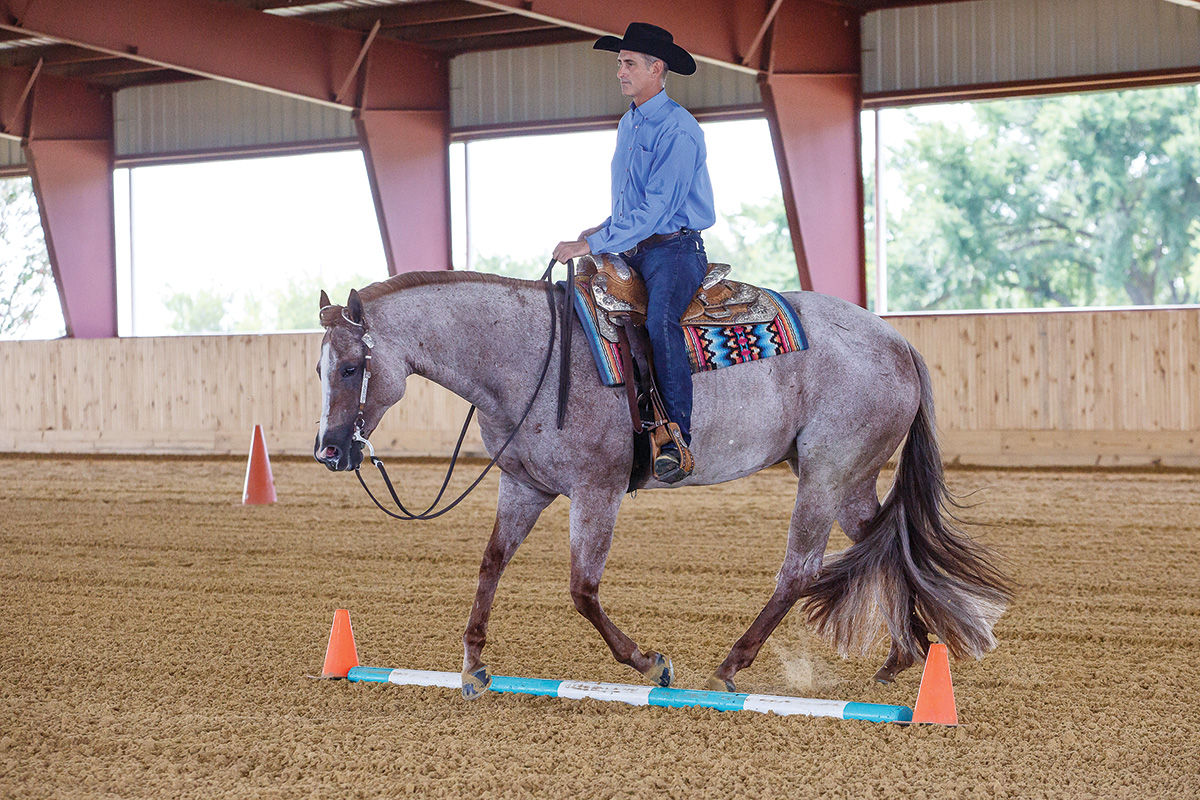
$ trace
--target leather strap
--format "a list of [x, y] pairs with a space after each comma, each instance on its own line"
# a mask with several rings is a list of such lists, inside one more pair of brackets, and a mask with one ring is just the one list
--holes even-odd
[[632, 248], [622, 254], [631, 256], [635, 254], [686, 234], [696, 232], [689, 229], [681, 229], [675, 232], [664, 234], [655, 234], [639, 242]]
[[637, 399], [637, 391], [635, 384], [630, 342], [627, 327], [632, 325], [627, 315], [624, 319], [624, 326], [617, 329], [618, 345], [624, 372], [626, 395], [631, 415], [633, 429], [634, 433], [640, 433], [644, 430]]
[[575, 266], [574, 259], [568, 259], [567, 266], [568, 270], [563, 313], [561, 317], [561, 352], [560, 356], [557, 419], [557, 429], [562, 430], [564, 426], [570, 386], [570, 373], [571, 337], [575, 312], [574, 296], [575, 274]]

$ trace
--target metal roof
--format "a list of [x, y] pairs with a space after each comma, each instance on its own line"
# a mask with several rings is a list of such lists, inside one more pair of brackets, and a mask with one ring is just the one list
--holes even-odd
[[[462, 54], [593, 40], [596, 31], [559, 23], [533, 11], [533, 3], [516, 4], [499, 0], [328, 0], [319, 3], [300, 0], [205, 0], [365, 33], [379, 23], [378, 35], [429, 48], [452, 57]], [[927, 67], [929, 46], [951, 51], [954, 42], [963, 42], [953, 59], [961, 61], [964, 47], [976, 48], [983, 32], [967, 30], [960, 23], [934, 24], [940, 38], [933, 41], [915, 40], [902, 28], [910, 19], [973, 20], [980, 6], [993, 6], [1020, 19], [1011, 34], [1017, 42], [1061, 39], [1048, 27], [1056, 16], [1077, 18], [1098, 4], [1093, 0], [821, 0], [826, 3], [866, 14], [872, 42], [864, 41], [868, 91], [893, 89], [887, 76], [873, 77], [891, 55], [882, 54], [873, 40], [883, 36], [895, 50], [921, 48]], [[105, 89], [195, 79], [191, 75], [159, 65], [8, 29], [0, 31], [0, 65], [32, 68], [40, 62], [45, 73], [75, 78]], [[1200, 0], [1124, 0], [1123, 4], [1104, 1], [1100, 15], [1113, 14], [1118, 33], [1128, 39], [1126, 21], [1138, 21], [1150, 13], [1164, 18], [1163, 8], [1190, 15], [1200, 9]], [[763, 0], [764, 13], [782, 0]], [[897, 64], [898, 73], [910, 67]]]

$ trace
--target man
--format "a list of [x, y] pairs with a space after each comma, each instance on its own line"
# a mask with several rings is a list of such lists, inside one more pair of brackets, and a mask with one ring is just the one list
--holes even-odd
[[[665, 94], [666, 71], [689, 75], [696, 71], [695, 60], [661, 27], [635, 22], [629, 25], [623, 37], [602, 36], [593, 48], [618, 53], [618, 77], [623, 95], [631, 99], [630, 107], [620, 120], [615, 153], [611, 164], [611, 216], [598, 226], [583, 231], [577, 240], [560, 242], [552, 253], [559, 262], [591, 253], [619, 253], [644, 278], [648, 293], [648, 331], [660, 393], [669, 419], [678, 425], [685, 445], [691, 442], [692, 382], [684, 335], [679, 320], [706, 274], [707, 259], [700, 231], [715, 223], [713, 193], [707, 168], [704, 135], [694, 117]], [[656, 478], [674, 484], [690, 474], [678, 449], [672, 444], [663, 448], [653, 465]]]

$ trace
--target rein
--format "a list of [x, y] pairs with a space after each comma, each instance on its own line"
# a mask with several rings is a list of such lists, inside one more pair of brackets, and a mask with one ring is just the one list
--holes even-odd
[[[370, 460], [380, 473], [390, 496], [401, 513], [396, 513], [385, 507], [370, 490], [361, 473], [361, 462], [355, 473], [364, 490], [379, 509], [392, 518], [402, 520], [429, 520], [437, 518], [453, 509], [477, 487], [514, 439], [530, 413], [548, 374], [558, 325], [557, 306], [552, 275], [555, 261], [552, 257], [547, 268], [539, 280], [545, 281], [551, 317], [550, 334], [546, 355], [537, 384], [524, 412], [504, 443], [476, 479], [457, 498], [441, 509], [434, 511], [443, 496], [452, 476], [464, 440], [476, 409], [473, 404], [469, 410], [453, 451], [448, 469], [437, 496], [425, 511], [416, 513], [409, 511], [400, 500], [381, 460], [375, 456], [373, 446], [362, 433], [368, 384], [371, 376], [370, 366], [374, 341], [363, 320], [363, 343], [367, 350], [363, 367], [363, 377], [357, 414], [352, 441], [366, 446]], [[573, 303], [574, 264], [572, 258], [568, 263], [568, 283], [563, 318], [563, 351], [560, 363], [560, 383], [557, 418], [558, 429], [562, 428], [565, 416], [571, 321], [570, 311]]]

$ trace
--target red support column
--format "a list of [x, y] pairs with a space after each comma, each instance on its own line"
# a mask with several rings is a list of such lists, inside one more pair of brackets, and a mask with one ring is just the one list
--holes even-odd
[[356, 123], [366, 162], [389, 270], [393, 275], [408, 271], [451, 269], [448, 137], [448, 114], [441, 111], [365, 110], [356, 114]]
[[857, 13], [835, 6], [811, 2], [782, 5], [774, 24], [771, 39], [770, 67], [760, 82], [778, 164], [787, 214], [802, 286], [866, 306], [865, 251], [861, 165], [861, 79], [859, 73], [859, 19]]
[[53, 273], [62, 306], [67, 335], [79, 338], [99, 338], [117, 336], [116, 279], [112, 174], [113, 146], [111, 98], [80, 83], [43, 74], [37, 78], [31, 97], [33, 105], [24, 152], [29, 165]]
[[449, 183], [449, 89], [448, 66], [444, 61], [435, 62], [420, 76], [428, 93], [436, 95], [428, 108], [417, 108], [405, 95], [405, 85], [414, 75], [397, 75], [368, 56], [364, 73], [361, 109], [355, 112], [356, 125], [364, 154], [390, 274], [419, 270], [439, 270], [452, 268]]

